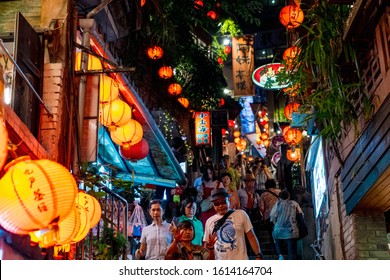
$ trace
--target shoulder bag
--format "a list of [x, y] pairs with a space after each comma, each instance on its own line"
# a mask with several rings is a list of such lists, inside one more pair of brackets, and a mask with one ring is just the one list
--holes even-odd
[[301, 239], [307, 236], [308, 234], [308, 229], [305, 223], [304, 219], [303, 214], [298, 211], [298, 208], [296, 211], [296, 216], [297, 224], [299, 231], [299, 235], [298, 239]]
[[230, 210], [226, 213], [225, 214], [221, 219], [219, 219], [215, 225], [213, 230], [212, 233], [213, 234], [218, 231], [225, 222], [229, 215], [235, 211], [232, 209]]

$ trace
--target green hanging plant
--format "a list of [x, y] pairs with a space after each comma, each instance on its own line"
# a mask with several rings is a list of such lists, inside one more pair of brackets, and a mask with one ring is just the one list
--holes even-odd
[[[302, 25], [306, 30], [306, 35], [299, 38], [295, 45], [301, 49], [295, 59], [292, 67], [285, 78], [293, 84], [300, 83], [301, 100], [305, 108], [314, 108], [314, 113], [308, 114], [307, 120], [315, 118], [321, 136], [332, 143], [339, 161], [343, 166], [343, 162], [337, 148], [337, 142], [346, 134], [349, 127], [354, 125], [356, 138], [359, 134], [357, 109], [354, 103], [356, 92], [362, 100], [363, 110], [367, 118], [371, 117], [372, 107], [364, 90], [363, 84], [360, 78], [354, 49], [351, 43], [343, 38], [345, 22], [349, 11], [345, 5], [329, 5], [326, 1], [320, 0], [308, 10], [305, 21]], [[350, 72], [348, 77], [343, 76], [342, 68], [347, 66], [356, 69]], [[344, 61], [344, 65], [340, 65], [340, 61]], [[353, 72], [357, 73], [354, 77]]]

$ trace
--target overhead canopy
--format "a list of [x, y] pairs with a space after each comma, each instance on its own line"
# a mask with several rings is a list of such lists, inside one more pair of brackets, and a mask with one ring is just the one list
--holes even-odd
[[[185, 180], [185, 176], [170, 147], [146, 106], [140, 98], [135, 87], [130, 82], [123, 72], [114, 74], [114, 76], [119, 85], [123, 99], [133, 108], [133, 118], [139, 122], [143, 128], [143, 136], [149, 145], [149, 155], [145, 159], [134, 162], [129, 161], [122, 158], [119, 153], [119, 147], [113, 143], [105, 127], [99, 128], [99, 143], [98, 157], [102, 164], [110, 165], [118, 171], [117, 177], [131, 180], [134, 178], [134, 183], [152, 184], [171, 187], [175, 187], [177, 182]], [[114, 57], [107, 49], [103, 48], [104, 43], [97, 33], [92, 38], [91, 45], [94, 51], [100, 55], [111, 61], [115, 61]]]

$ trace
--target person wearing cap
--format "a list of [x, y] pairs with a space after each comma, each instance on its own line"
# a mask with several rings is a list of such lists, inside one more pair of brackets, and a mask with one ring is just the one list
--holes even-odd
[[256, 259], [263, 259], [259, 242], [254, 233], [252, 224], [249, 219], [248, 215], [241, 209], [233, 210], [222, 224], [218, 222], [231, 209], [229, 199], [230, 195], [225, 188], [216, 188], [211, 193], [211, 201], [215, 210], [217, 213], [209, 218], [206, 222], [205, 229], [205, 233], [203, 238], [204, 244], [209, 250], [214, 249], [215, 260], [245, 260], [249, 259], [247, 251], [245, 236], [246, 238], [256, 256]]
[[232, 179], [231, 174], [228, 172], [224, 172], [226, 173], [222, 173], [220, 177], [220, 181], [221, 181], [223, 186], [220, 186], [225, 188], [229, 194], [230, 195], [229, 199], [230, 205], [232, 209], [239, 209], [240, 207], [240, 202], [237, 191], [236, 189], [232, 187], [231, 183]]

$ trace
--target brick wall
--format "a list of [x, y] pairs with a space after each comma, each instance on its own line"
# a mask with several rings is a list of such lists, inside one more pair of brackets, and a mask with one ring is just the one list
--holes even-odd
[[354, 231], [355, 240], [356, 248], [355, 250], [356, 254], [354, 258], [364, 260], [382, 260], [386, 259], [390, 260], [390, 255], [388, 251], [387, 238], [384, 213], [380, 211], [369, 211], [363, 210], [361, 211], [357, 211], [353, 213]]
[[59, 148], [60, 138], [63, 134], [61, 133], [63, 109], [62, 94], [63, 96], [63, 65], [60, 63], [49, 63], [44, 65], [43, 80], [43, 100], [53, 116], [51, 118], [45, 110], [42, 116], [40, 135], [40, 143], [52, 154], [55, 161], [58, 161], [59, 157]]

